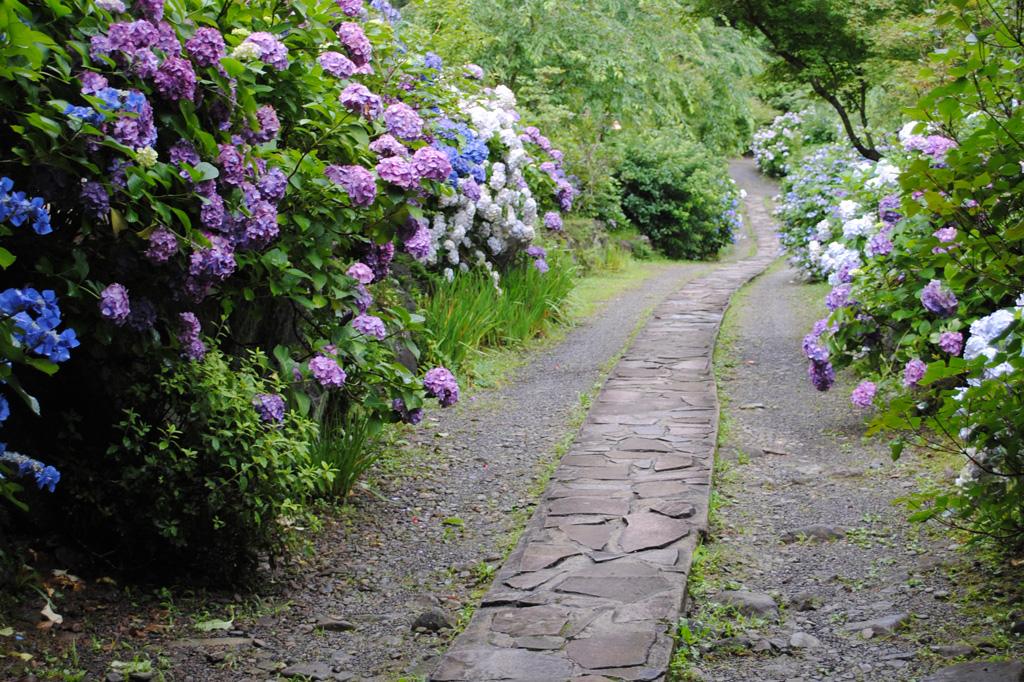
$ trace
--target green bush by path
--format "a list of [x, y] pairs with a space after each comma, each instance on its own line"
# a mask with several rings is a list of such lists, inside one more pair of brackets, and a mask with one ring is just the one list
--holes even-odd
[[738, 193], [723, 161], [699, 145], [666, 138], [656, 138], [648, 143], [631, 147], [617, 174], [623, 189], [622, 208], [640, 232], [651, 239], [652, 245], [670, 258], [703, 259], [714, 257], [743, 225], [738, 213], [739, 200]]

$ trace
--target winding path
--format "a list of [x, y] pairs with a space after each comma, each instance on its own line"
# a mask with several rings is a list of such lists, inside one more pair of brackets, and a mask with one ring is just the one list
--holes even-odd
[[608, 677], [629, 680], [663, 680], [672, 654], [671, 627], [682, 609], [687, 576], [699, 535], [706, 530], [710, 480], [718, 425], [718, 404], [711, 364], [714, 340], [732, 293], [766, 268], [776, 256], [777, 246], [766, 202], [774, 187], [759, 177], [749, 162], [737, 161], [731, 171], [747, 193], [746, 209], [755, 231], [758, 251], [751, 257], [718, 267], [666, 298], [610, 376], [568, 453], [563, 459], [518, 544], [504, 564], [465, 631], [455, 641], [430, 678], [436, 682], [510, 680], [537, 682]]

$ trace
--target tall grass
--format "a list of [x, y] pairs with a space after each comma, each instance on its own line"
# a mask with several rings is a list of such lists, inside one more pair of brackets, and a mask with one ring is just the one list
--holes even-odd
[[541, 274], [531, 263], [519, 266], [503, 274], [500, 293], [486, 272], [474, 271], [457, 275], [453, 282], [438, 284], [432, 294], [422, 302], [427, 325], [432, 335], [437, 359], [458, 370], [466, 370], [473, 353], [482, 348], [495, 348], [520, 344], [542, 334], [565, 317], [565, 301], [574, 286], [575, 268], [569, 255], [553, 251], [548, 257], [549, 271]]
[[359, 407], [354, 407], [342, 416], [330, 410], [323, 416], [320, 427], [320, 435], [311, 448], [311, 458], [313, 465], [326, 469], [326, 475], [319, 481], [320, 494], [328, 498], [335, 497], [344, 503], [363, 474], [379, 459], [381, 452], [372, 446], [371, 440], [379, 432], [380, 424], [371, 420]]

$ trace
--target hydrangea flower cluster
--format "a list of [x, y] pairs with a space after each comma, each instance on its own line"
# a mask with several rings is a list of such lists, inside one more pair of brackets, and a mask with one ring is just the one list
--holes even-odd
[[34, 232], [40, 236], [50, 234], [52, 231], [50, 215], [45, 206], [44, 200], [40, 197], [27, 198], [24, 192], [13, 191], [14, 184], [12, 180], [6, 177], [0, 177], [0, 222], [8, 222], [13, 226], [17, 228], [29, 221]]
[[68, 328], [61, 331], [57, 329], [61, 323], [61, 312], [55, 292], [51, 290], [39, 291], [33, 288], [10, 288], [0, 293], [0, 314], [5, 322], [9, 321], [13, 327], [11, 337], [15, 344], [26, 351], [55, 363], [62, 363], [70, 358], [70, 350], [80, 345], [74, 329]]
[[459, 386], [453, 374], [447, 369], [443, 367], [438, 367], [428, 371], [424, 377], [423, 384], [428, 395], [437, 398], [442, 407], [451, 407], [459, 401]]
[[309, 370], [318, 383], [325, 388], [339, 388], [344, 386], [347, 378], [347, 374], [339, 365], [336, 359], [320, 353], [309, 361]]
[[285, 408], [285, 402], [282, 396], [275, 394], [257, 394], [253, 400], [253, 404], [263, 422], [270, 423], [282, 423], [284, 420]]
[[755, 133], [751, 147], [758, 168], [767, 175], [774, 177], [782, 177], [790, 171], [789, 163], [803, 141], [803, 135], [800, 129], [804, 114], [795, 112], [787, 112], [775, 118], [771, 125], [761, 129]]
[[[0, 462], [16, 467], [15, 475], [21, 479], [32, 474], [38, 488], [53, 493], [61, 477], [60, 472], [52, 466], [46, 465], [39, 461], [19, 453], [7, 451], [4, 444], [0, 442]], [[0, 473], [0, 480], [4, 475]]]

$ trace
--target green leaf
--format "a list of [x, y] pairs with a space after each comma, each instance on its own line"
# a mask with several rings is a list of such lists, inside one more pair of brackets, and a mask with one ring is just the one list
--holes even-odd
[[201, 621], [195, 624], [195, 629], [201, 632], [210, 632], [216, 630], [230, 630], [233, 626], [233, 619], [226, 620], [210, 619], [211, 620]]
[[0, 246], [0, 268], [6, 269], [16, 261], [16, 256], [6, 249]]

